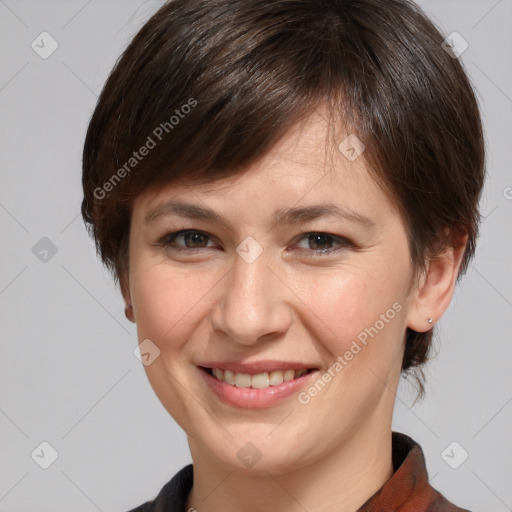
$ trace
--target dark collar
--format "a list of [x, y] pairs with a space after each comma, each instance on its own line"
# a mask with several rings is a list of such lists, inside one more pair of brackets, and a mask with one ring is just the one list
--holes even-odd
[[394, 474], [372, 497], [359, 508], [357, 512], [377, 512], [405, 510], [419, 512], [469, 512], [454, 505], [446, 499], [430, 485], [423, 452], [419, 444], [404, 434], [392, 432], [392, 460], [394, 468]]

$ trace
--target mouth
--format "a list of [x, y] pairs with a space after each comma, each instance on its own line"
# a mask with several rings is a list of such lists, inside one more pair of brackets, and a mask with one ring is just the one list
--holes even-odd
[[290, 362], [274, 360], [268, 360], [249, 363], [204, 361], [196, 365], [200, 375], [208, 401], [212, 403], [209, 397], [214, 396], [224, 404], [244, 409], [252, 409], [265, 408], [277, 406], [287, 399], [292, 397], [309, 384], [314, 374], [318, 372], [321, 368], [297, 362]]
[[228, 369], [204, 367], [199, 368], [214, 378], [219, 381], [234, 387], [240, 388], [264, 389], [281, 386], [284, 383], [295, 381], [305, 376], [318, 370], [318, 368], [299, 368], [279, 369], [265, 372], [253, 373], [236, 372]]

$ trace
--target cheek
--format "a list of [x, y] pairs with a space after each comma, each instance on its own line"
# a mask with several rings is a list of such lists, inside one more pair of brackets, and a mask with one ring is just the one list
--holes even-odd
[[[403, 319], [399, 312], [404, 309], [406, 283], [404, 278], [405, 272], [400, 275], [395, 271], [386, 271], [386, 266], [381, 264], [369, 264], [325, 270], [314, 275], [290, 277], [291, 288], [297, 290], [297, 296], [305, 303], [304, 315], [309, 315], [309, 325], [316, 325], [316, 336], [325, 346], [332, 356], [340, 355], [350, 348], [352, 341], [359, 339], [362, 343], [368, 338], [372, 338], [379, 334], [399, 334], [403, 326]], [[293, 287], [293, 280], [301, 285]]]
[[155, 265], [140, 266], [138, 271], [134, 273], [134, 278], [132, 282], [132, 297], [137, 323], [138, 334], [140, 339], [149, 338], [162, 350], [179, 349], [179, 345], [196, 311], [201, 308], [208, 299], [207, 292], [215, 281], [206, 275], [202, 274], [185, 274], [176, 269], [159, 264]]
[[310, 297], [303, 311], [309, 311], [310, 328], [330, 365], [298, 398], [305, 418], [314, 410], [315, 421], [335, 429], [355, 425], [371, 414], [383, 396], [388, 400], [394, 399], [391, 395], [387, 396], [387, 386], [392, 388], [400, 370], [403, 353], [403, 336], [405, 324], [407, 272], [385, 271], [386, 267], [376, 264], [357, 268], [317, 275], [314, 281], [304, 280], [301, 289], [302, 297]]

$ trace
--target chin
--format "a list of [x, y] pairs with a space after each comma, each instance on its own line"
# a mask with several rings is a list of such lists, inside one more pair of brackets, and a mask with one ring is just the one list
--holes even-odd
[[201, 457], [208, 453], [213, 463], [224, 466], [227, 470], [257, 475], [262, 473], [276, 475], [286, 474], [310, 465], [322, 456], [321, 439], [308, 439], [302, 430], [312, 432], [313, 426], [308, 429], [295, 429], [291, 430], [284, 425], [269, 435], [275, 428], [275, 424], [247, 422], [248, 423], [233, 425], [225, 424], [226, 431], [210, 424], [204, 427], [214, 429], [207, 436], [204, 429], [199, 432], [192, 426], [189, 441], [193, 458]]

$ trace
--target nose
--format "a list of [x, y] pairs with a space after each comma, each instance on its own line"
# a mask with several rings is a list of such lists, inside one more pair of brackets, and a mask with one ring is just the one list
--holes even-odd
[[212, 328], [216, 334], [237, 344], [249, 346], [265, 341], [273, 340], [287, 332], [290, 327], [292, 320], [290, 305], [286, 299], [292, 292], [284, 284], [264, 252], [254, 261], [249, 263], [237, 254], [231, 270], [220, 283], [219, 297], [212, 309], [210, 317]]

